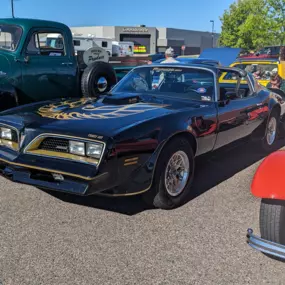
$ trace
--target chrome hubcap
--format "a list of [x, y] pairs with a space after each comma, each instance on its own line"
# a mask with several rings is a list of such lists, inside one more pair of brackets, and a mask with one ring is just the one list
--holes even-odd
[[268, 145], [272, 145], [274, 142], [276, 137], [277, 123], [276, 119], [275, 117], [271, 117], [271, 118], [268, 124], [267, 129], [267, 134], [266, 136]]
[[177, 151], [179, 152], [174, 153], [170, 159], [166, 167], [165, 178], [165, 186], [167, 191], [169, 195], [174, 196], [174, 197], [179, 195], [184, 189], [187, 183], [189, 177], [190, 169], [190, 165], [188, 157], [186, 153], [182, 151]]
[[104, 92], [107, 88], [107, 81], [105, 77], [100, 77], [98, 80], [97, 85], [99, 92]]

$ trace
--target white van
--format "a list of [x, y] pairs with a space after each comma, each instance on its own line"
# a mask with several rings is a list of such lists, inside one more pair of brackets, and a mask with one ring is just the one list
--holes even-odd
[[122, 41], [118, 42], [119, 41], [113, 41], [112, 44], [112, 55], [115, 56], [121, 56], [119, 57], [126, 56], [133, 56], [134, 54], [134, 43], [132, 42], [126, 42]]
[[133, 56], [134, 54], [134, 44], [133, 42], [121, 41], [119, 42], [120, 50], [120, 56]]
[[112, 41], [112, 56], [115, 56], [116, 57], [120, 55], [120, 46], [118, 41]]
[[113, 55], [112, 54], [112, 39], [110, 38], [102, 38], [92, 37], [93, 41], [97, 46], [106, 50], [109, 56]]
[[[102, 48], [107, 51], [108, 55], [111, 56], [112, 54], [112, 39], [106, 38], [98, 38], [91, 36], [93, 35], [86, 37], [87, 36], [75, 35], [73, 33], [73, 42], [75, 50], [76, 51], [84, 51], [92, 47], [98, 47]], [[46, 44], [47, 46], [58, 47], [63, 45], [62, 35], [58, 34], [48, 34], [46, 38]]]

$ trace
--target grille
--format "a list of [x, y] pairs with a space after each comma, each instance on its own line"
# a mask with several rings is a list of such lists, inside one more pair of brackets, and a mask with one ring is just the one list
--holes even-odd
[[69, 153], [69, 140], [65, 139], [57, 138], [45, 138], [41, 144], [40, 143], [39, 149], [58, 152]]

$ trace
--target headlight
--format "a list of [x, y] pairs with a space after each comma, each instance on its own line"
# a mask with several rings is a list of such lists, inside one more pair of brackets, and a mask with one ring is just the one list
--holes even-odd
[[103, 148], [103, 144], [93, 143], [87, 143], [86, 150], [87, 157], [88, 156], [93, 157], [99, 159], [100, 159], [100, 158], [102, 154]]
[[1, 138], [4, 139], [8, 140], [12, 140], [12, 130], [8, 128], [1, 127]]
[[1, 146], [5, 146], [9, 148], [13, 149], [17, 151], [19, 148], [18, 136], [17, 131], [11, 128], [3, 127], [1, 125], [0, 130], [0, 144]]
[[85, 143], [83, 142], [73, 141], [69, 141], [69, 149], [70, 153], [78, 155], [85, 156]]

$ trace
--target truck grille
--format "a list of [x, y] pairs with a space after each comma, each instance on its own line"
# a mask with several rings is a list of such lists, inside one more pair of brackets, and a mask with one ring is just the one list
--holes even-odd
[[65, 139], [57, 138], [45, 138], [41, 144], [40, 143], [39, 149], [58, 152], [69, 153], [69, 140]]

